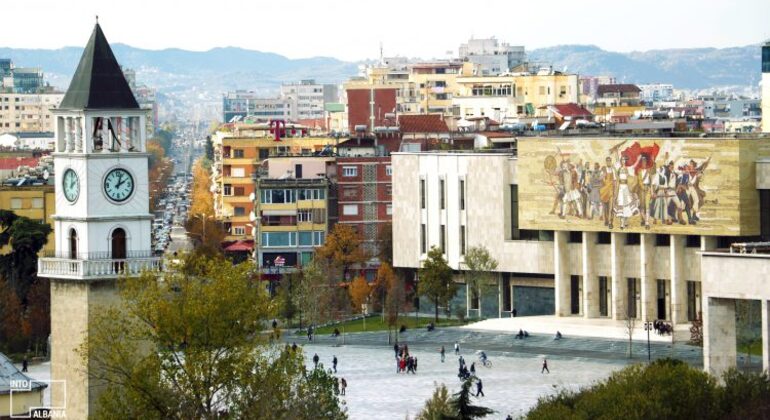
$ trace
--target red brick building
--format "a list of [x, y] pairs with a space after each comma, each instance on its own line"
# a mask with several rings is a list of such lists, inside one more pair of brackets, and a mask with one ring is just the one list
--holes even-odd
[[366, 132], [372, 132], [372, 122], [371, 118], [373, 113], [375, 127], [386, 125], [386, 114], [394, 113], [396, 109], [396, 98], [397, 88], [393, 87], [376, 87], [365, 85], [359, 87], [349, 87], [347, 90], [349, 132], [354, 134], [356, 125], [365, 125], [367, 128]]

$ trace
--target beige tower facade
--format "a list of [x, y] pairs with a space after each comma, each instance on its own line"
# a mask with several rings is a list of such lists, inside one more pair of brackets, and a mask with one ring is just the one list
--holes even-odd
[[87, 44], [70, 86], [55, 113], [55, 150], [54, 154], [56, 211], [53, 217], [56, 236], [54, 256], [39, 259], [38, 276], [51, 278], [51, 407], [71, 419], [85, 419], [94, 415], [101, 385], [94, 380], [92, 361], [81, 356], [80, 348], [88, 337], [89, 328], [100, 307], [120, 304], [115, 282], [120, 277], [136, 275], [147, 269], [158, 269], [159, 259], [151, 253], [151, 216], [149, 209], [148, 154], [146, 150], [145, 113], [138, 105], [101, 29], [97, 23]]
[[762, 132], [770, 132], [770, 41], [767, 41], [762, 48], [762, 69], [761, 92]]

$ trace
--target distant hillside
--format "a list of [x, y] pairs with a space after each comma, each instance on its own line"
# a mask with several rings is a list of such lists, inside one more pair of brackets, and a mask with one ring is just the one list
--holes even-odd
[[756, 86], [761, 78], [760, 67], [760, 49], [759, 45], [719, 49], [711, 48], [654, 50], [643, 52], [619, 53], [602, 50], [595, 46], [575, 45], [563, 45], [535, 50], [528, 53], [530, 60], [539, 62], [552, 63], [558, 70], [566, 67], [568, 71], [586, 75], [614, 75], [619, 82], [638, 83], [646, 83], [661, 82], [674, 84], [676, 88], [699, 89], [726, 86]]

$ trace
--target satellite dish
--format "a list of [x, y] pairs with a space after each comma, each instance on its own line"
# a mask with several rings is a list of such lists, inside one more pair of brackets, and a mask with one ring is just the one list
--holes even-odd
[[256, 232], [256, 228], [252, 228], [251, 231], [251, 236], [255, 236], [257, 231]]
[[253, 222], [256, 220], [256, 216], [254, 212], [252, 210], [249, 214], [249, 219], [252, 223]]
[[251, 192], [249, 196], [249, 201], [254, 201], [256, 197], [255, 193], [253, 192]]
[[48, 180], [50, 176], [50, 174], [48, 170], [46, 168], [43, 172], [43, 178], [46, 180]]

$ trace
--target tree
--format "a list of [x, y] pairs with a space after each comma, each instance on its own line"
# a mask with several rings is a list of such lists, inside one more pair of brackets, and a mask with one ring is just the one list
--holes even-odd
[[452, 409], [450, 405], [450, 399], [448, 391], [445, 385], [442, 384], [435, 387], [432, 397], [426, 401], [425, 405], [416, 418], [416, 420], [441, 420], [446, 418], [452, 416]]
[[464, 258], [464, 263], [467, 269], [464, 274], [470, 298], [473, 302], [478, 302], [479, 314], [481, 314], [481, 306], [480, 299], [484, 292], [492, 285], [496, 275], [495, 270], [497, 269], [498, 263], [489, 253], [487, 249], [481, 245], [477, 247], [470, 247], [467, 251]]
[[298, 304], [301, 309], [301, 318], [303, 315], [309, 325], [314, 325], [332, 318], [332, 316], [330, 308], [333, 300], [333, 286], [330, 286], [328, 277], [323, 266], [323, 262], [314, 259], [310, 264], [304, 266], [302, 270], [302, 278], [297, 291]]
[[16, 293], [5, 280], [0, 279], [0, 302], [3, 302], [0, 306], [0, 344], [0, 348], [7, 352], [19, 352], [25, 350], [23, 341], [22, 324], [22, 306]]
[[392, 265], [393, 259], [393, 250], [392, 227], [392, 223], [388, 222], [389, 223], [384, 223], [378, 232], [378, 248], [379, 254], [378, 256], [380, 261]]
[[398, 319], [399, 315], [405, 307], [406, 294], [403, 279], [399, 276], [392, 275], [392, 271], [387, 265], [391, 278], [388, 285], [384, 311], [387, 318], [387, 325], [391, 328], [396, 329], [398, 326]]
[[148, 177], [151, 186], [150, 191], [150, 201], [154, 209], [162, 194], [163, 189], [168, 183], [168, 181], [172, 175], [174, 166], [170, 159], [166, 157], [167, 150], [162, 146], [158, 140], [149, 140], [147, 143], [147, 152], [149, 153], [148, 166], [149, 170]]
[[625, 332], [628, 337], [629, 341], [628, 346], [628, 357], [631, 358], [633, 357], [633, 336], [635, 329], [636, 322], [636, 318], [631, 316], [628, 313], [624, 322], [624, 328]]
[[233, 265], [223, 258], [210, 258], [193, 255], [184, 257], [180, 263], [167, 266], [161, 278], [152, 273], [145, 273], [138, 278], [120, 280], [118, 289], [122, 304], [95, 308], [86, 341], [80, 348], [81, 357], [90, 364], [89, 374], [91, 382], [104, 387], [98, 402], [97, 416], [102, 418], [201, 419], [230, 418], [310, 418], [318, 413], [305, 410], [320, 410], [330, 418], [345, 418], [345, 413], [328, 377], [305, 369], [302, 354], [269, 342], [262, 333], [275, 312], [252, 264]]
[[0, 255], [0, 277], [5, 279], [16, 293], [19, 300], [25, 308], [28, 303], [27, 295], [30, 287], [37, 277], [37, 266], [38, 254], [47, 242], [52, 229], [50, 225], [21, 216], [17, 215], [11, 211], [0, 210], [0, 249], [10, 246], [10, 252]]
[[210, 135], [206, 137], [205, 146], [205, 153], [204, 155], [208, 161], [213, 161], [214, 157], [214, 152], [213, 143]]
[[350, 285], [348, 289], [354, 312], [355, 311], [361, 310], [363, 304], [368, 303], [368, 299], [371, 292], [371, 288], [364, 278], [362, 276], [358, 276]]
[[478, 418], [482, 418], [494, 413], [495, 411], [483, 406], [476, 406], [472, 405], [470, 400], [471, 394], [471, 387], [475, 379], [476, 378], [472, 376], [465, 380], [464, 380], [460, 391], [454, 394], [450, 402], [450, 407], [452, 411], [453, 415], [442, 417], [445, 419], [468, 420]]
[[343, 281], [347, 278], [348, 271], [354, 264], [361, 264], [367, 261], [369, 257], [365, 252], [362, 246], [362, 240], [360, 236], [353, 227], [347, 224], [336, 224], [331, 232], [327, 237], [324, 245], [316, 249], [316, 256], [325, 259], [328, 263], [330, 267], [341, 269], [341, 273]]
[[418, 294], [432, 300], [435, 306], [435, 322], [438, 322], [438, 318], [439, 306], [446, 306], [456, 293], [456, 286], [453, 281], [452, 276], [452, 271], [443, 257], [442, 251], [434, 246], [429, 251], [427, 257], [419, 271]]
[[295, 302], [296, 298], [296, 289], [301, 279], [300, 275], [296, 273], [292, 273], [283, 276], [277, 291], [276, 300], [278, 307], [279, 315], [286, 320], [290, 326], [293, 319], [297, 312], [297, 306]]

